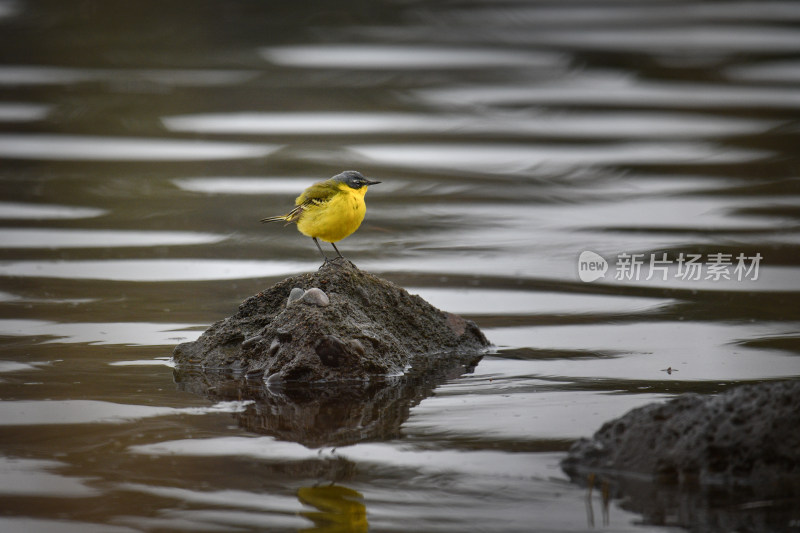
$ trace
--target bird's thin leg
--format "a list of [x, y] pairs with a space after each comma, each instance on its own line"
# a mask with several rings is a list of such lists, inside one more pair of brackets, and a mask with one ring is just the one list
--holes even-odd
[[340, 258], [345, 259], [344, 256], [343, 256], [335, 245], [336, 244], [332, 243], [331, 244], [334, 248]]
[[312, 238], [321, 254], [322, 255], [324, 260], [324, 264], [329, 262], [329, 260], [325, 254], [324, 253], [316, 237], [312, 237]]

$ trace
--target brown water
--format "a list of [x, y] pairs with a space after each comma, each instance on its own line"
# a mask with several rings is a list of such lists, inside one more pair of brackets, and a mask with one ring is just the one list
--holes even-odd
[[[557, 465], [572, 441], [636, 406], [689, 391], [712, 394], [742, 383], [800, 376], [800, 156], [800, 2], [580, 2], [294, 2], [69, 2], [0, 0], [0, 281], [0, 531], [202, 531], [665, 531], [676, 525], [707, 531], [797, 531], [800, 517], [796, 500], [753, 501], [745, 492], [720, 500], [715, 493], [659, 489], [604, 505], [600, 487], [591, 493], [569, 483]], [[318, 268], [314, 244], [290, 228], [259, 225], [258, 218], [283, 212], [304, 186], [348, 167], [384, 182], [368, 191], [368, 215], [361, 229], [338, 247], [361, 268], [395, 281], [444, 309], [473, 318], [497, 347], [473, 369], [401, 377], [357, 390], [274, 391], [252, 384], [206, 383], [203, 377], [172, 374], [171, 348], [236, 310], [239, 301], [287, 276]], [[578, 258], [585, 251], [584, 276], [608, 261], [604, 279], [581, 282]], [[699, 271], [678, 263], [693, 257]]]

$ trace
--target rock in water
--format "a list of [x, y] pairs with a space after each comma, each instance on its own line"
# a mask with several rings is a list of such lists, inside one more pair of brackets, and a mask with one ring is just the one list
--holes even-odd
[[712, 397], [706, 397], [696, 394], [684, 394], [666, 403], [651, 404], [632, 410], [620, 418], [604, 424], [592, 439], [581, 439], [574, 444], [561, 466], [574, 480], [590, 473], [618, 475], [636, 474], [667, 481], [706, 485], [746, 485], [756, 492], [782, 486], [783, 496], [787, 494], [784, 483], [800, 487], [800, 380], [742, 386]]
[[392, 283], [360, 270], [347, 260], [326, 263], [316, 272], [289, 278], [244, 301], [235, 315], [214, 324], [195, 341], [178, 345], [172, 354], [178, 365], [244, 372], [253, 377], [262, 375], [271, 381], [302, 382], [337, 381], [400, 373], [410, 366], [434, 364], [437, 360], [479, 356], [490, 344], [474, 323], [454, 314], [444, 312]]

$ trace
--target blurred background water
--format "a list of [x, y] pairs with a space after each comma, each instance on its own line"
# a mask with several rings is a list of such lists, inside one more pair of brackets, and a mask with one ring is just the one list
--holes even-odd
[[[756, 501], [737, 493], [720, 503], [713, 491], [654, 488], [643, 501], [613, 500], [570, 484], [557, 465], [572, 441], [633, 407], [688, 391], [713, 394], [739, 384], [800, 376], [800, 178], [800, 3], [792, 1], [399, 1], [109, 1], [0, 0], [0, 482], [0, 528], [4, 531], [543, 531], [794, 530], [800, 522], [796, 501]], [[360, 230], [338, 247], [360, 267], [394, 281], [442, 308], [474, 319], [497, 347], [476, 366], [337, 396], [325, 390], [288, 394], [245, 383], [208, 383], [173, 372], [168, 358], [175, 343], [196, 338], [210, 323], [233, 313], [244, 298], [290, 275], [318, 268], [318, 251], [294, 229], [259, 225], [259, 217], [284, 212], [303, 187], [350, 167], [383, 182], [367, 193], [368, 215]], [[585, 251], [608, 270], [595, 282], [582, 282], [578, 258]], [[699, 278], [687, 276], [680, 259], [698, 255]], [[641, 260], [641, 272], [626, 267], [626, 256]], [[750, 270], [736, 272], [739, 255]]]

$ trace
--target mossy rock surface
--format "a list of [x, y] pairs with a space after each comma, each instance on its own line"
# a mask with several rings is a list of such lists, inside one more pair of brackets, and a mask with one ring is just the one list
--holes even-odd
[[474, 322], [436, 308], [421, 298], [386, 280], [360, 270], [347, 260], [326, 263], [316, 272], [291, 277], [245, 300], [235, 315], [215, 323], [195, 341], [177, 345], [173, 354], [176, 364], [212, 370], [232, 370], [253, 377], [262, 376], [271, 382], [318, 382], [368, 379], [373, 376], [397, 374], [412, 366], [433, 366], [448, 359], [475, 359], [491, 345]]

